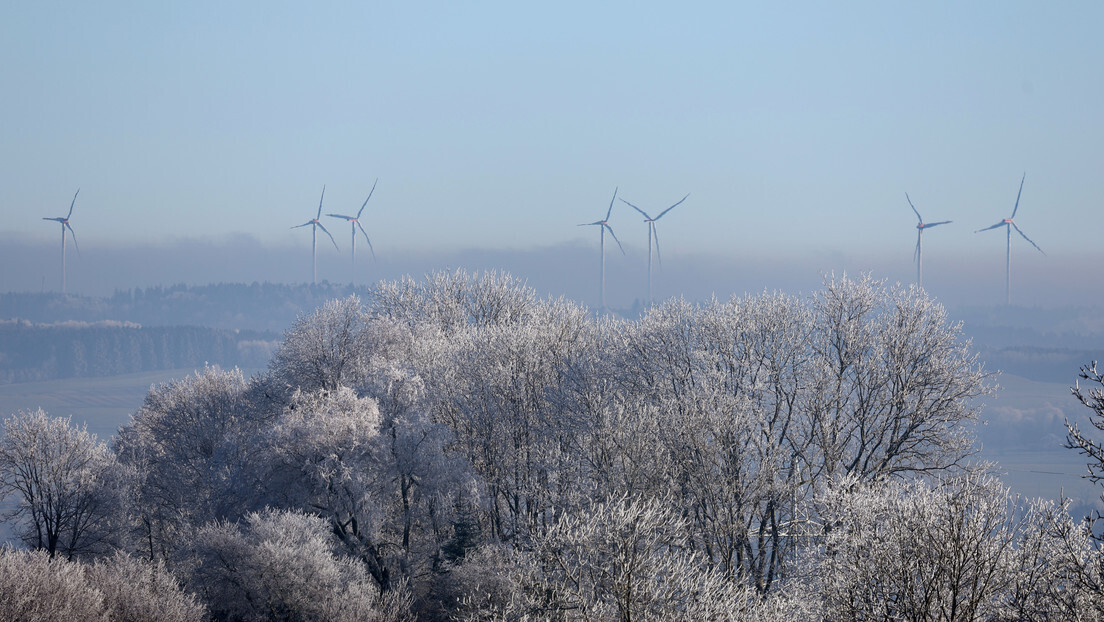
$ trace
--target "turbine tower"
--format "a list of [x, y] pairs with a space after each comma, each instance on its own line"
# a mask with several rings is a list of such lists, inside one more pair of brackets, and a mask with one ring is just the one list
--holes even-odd
[[906, 199], [914, 212], [917, 216], [918, 220], [916, 227], [918, 232], [916, 245], [914, 253], [914, 257], [917, 263], [917, 286], [922, 288], [922, 234], [924, 229], [944, 224], [950, 223], [953, 221], [942, 221], [931, 223], [924, 223], [922, 218], [912, 203], [906, 191]]
[[1023, 233], [1013, 220], [1018, 208], [1026, 172], [1022, 179], [1014, 208], [1011, 216], [991, 226], [975, 231], [976, 233], [1002, 227], [1006, 227], [1006, 304], [1011, 305], [1010, 286], [1010, 265], [1011, 231], [1014, 229], [1027, 241], [1041, 253], [1045, 254], [1042, 249]]
[[319, 228], [328, 235], [337, 250], [339, 250], [333, 237], [320, 222], [322, 203], [324, 197], [325, 185], [322, 190], [318, 211], [315, 218], [300, 225], [290, 227], [293, 229], [308, 226], [312, 226], [312, 254], [313, 276], [312, 283], [317, 283], [317, 231]]
[[43, 220], [58, 221], [61, 225], [61, 291], [64, 295], [67, 289], [66, 268], [66, 230], [67, 228], [72, 236], [75, 249], [79, 252], [74, 232], [69, 221], [74, 207], [76, 198], [79, 193], [79, 188], [74, 195], [68, 214], [64, 217], [43, 218]]
[[605, 292], [606, 288], [605, 269], [604, 238], [605, 232], [608, 230], [621, 251], [624, 255], [624, 250], [608, 222], [615, 201], [617, 197], [617, 188], [616, 188], [604, 219], [590, 223], [582, 223], [577, 226], [600, 226], [600, 254], [601, 258], [600, 279], [600, 304], [602, 309], [606, 309], [606, 301]]
[[351, 230], [352, 236], [351, 243], [352, 265], [352, 281], [355, 285], [355, 256], [356, 234], [358, 227], [364, 236], [374, 260], [374, 250], [365, 230], [359, 221], [360, 217], [372, 195], [378, 181], [378, 177], [373, 185], [367, 198], [355, 217], [345, 215], [330, 213], [326, 216], [347, 220], [351, 225]]
[[631, 207], [644, 216], [649, 228], [648, 265], [648, 303], [650, 307], [653, 303], [652, 257], [652, 242], [654, 237], [655, 243], [656, 258], [661, 264], [661, 258], [656, 227], [655, 222], [683, 202], [689, 197], [689, 193], [679, 201], [659, 213], [654, 219], [644, 211], [630, 202], [620, 199], [623, 202]]

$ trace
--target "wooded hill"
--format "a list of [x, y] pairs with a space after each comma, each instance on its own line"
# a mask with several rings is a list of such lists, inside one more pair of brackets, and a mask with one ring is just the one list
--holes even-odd
[[20, 320], [0, 320], [0, 384], [80, 377], [104, 377], [148, 371], [185, 368], [201, 368], [207, 363], [227, 367], [257, 368], [265, 366], [279, 338], [276, 333], [191, 326], [163, 326], [145, 327], [127, 322], [103, 321], [90, 323], [69, 321], [52, 324], [35, 324]]

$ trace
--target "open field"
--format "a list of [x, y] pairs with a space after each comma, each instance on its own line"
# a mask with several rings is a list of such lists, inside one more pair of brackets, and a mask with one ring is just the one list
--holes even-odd
[[1066, 431], [1064, 423], [1067, 418], [1085, 428], [1089, 411], [1069, 393], [1073, 377], [1072, 372], [1070, 383], [1040, 382], [1009, 374], [1003, 374], [996, 379], [1000, 387], [995, 394], [983, 400], [982, 421], [977, 433], [980, 449], [979, 458], [997, 463], [1007, 485], [1023, 496], [1056, 499], [1063, 496], [1074, 500], [1074, 508], [1101, 507], [1100, 496], [1101, 490], [1081, 477], [1086, 472], [1086, 460], [1075, 451], [1063, 447]]

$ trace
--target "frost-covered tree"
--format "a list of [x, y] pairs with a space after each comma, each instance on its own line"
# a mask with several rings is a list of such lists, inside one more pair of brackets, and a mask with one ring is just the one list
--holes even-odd
[[657, 482], [691, 520], [692, 538], [708, 560], [729, 578], [748, 582], [765, 592], [782, 568], [793, 543], [786, 534], [793, 532], [797, 497], [806, 494], [810, 437], [802, 379], [806, 376], [808, 313], [797, 300], [782, 296], [764, 296], [698, 307], [675, 301], [653, 309], [636, 326], [628, 327], [622, 357], [617, 362], [632, 410], [656, 421], [652, 453], [658, 454], [653, 472], [662, 476]]
[[528, 322], [455, 331], [441, 361], [449, 369], [429, 374], [429, 384], [434, 396], [432, 407], [435, 419], [449, 427], [455, 439], [448, 449], [467, 460], [486, 486], [491, 532], [503, 539], [530, 535], [535, 527], [548, 518], [548, 512], [563, 494], [572, 494], [577, 482], [565, 478], [575, 457], [564, 453], [575, 433], [572, 416], [555, 397], [563, 392], [564, 371], [589, 334], [585, 313], [575, 305], [554, 303], [533, 308]]
[[358, 560], [334, 554], [331, 527], [324, 519], [297, 512], [283, 511], [266, 511], [247, 515], [241, 523], [215, 522], [202, 528], [189, 548], [183, 566], [188, 586], [203, 598], [216, 619], [242, 621], [263, 620], [396, 621], [409, 619], [409, 599], [401, 587], [383, 594]]
[[[987, 391], [986, 376], [941, 308], [919, 292], [861, 280], [830, 280], [814, 298], [767, 294], [699, 304], [675, 300], [650, 309], [639, 321], [592, 317], [571, 302], [538, 299], [532, 290], [506, 275], [453, 272], [383, 284], [364, 299], [337, 300], [299, 318], [264, 376], [251, 381], [215, 369], [155, 390], [115, 444], [120, 457], [136, 472], [142, 556], [157, 559], [213, 559], [211, 552], [173, 556], [180, 542], [199, 545], [195, 533], [235, 546], [259, 546], [249, 527], [265, 506], [327, 524], [332, 555], [354, 564], [384, 593], [406, 584], [422, 617], [457, 615], [477, 619], [640, 615], [677, 618], [679, 611], [721, 616], [707, 602], [766, 617], [783, 610], [792, 618], [819, 615], [802, 588], [799, 552], [821, 523], [814, 500], [841, 476], [868, 483], [960, 472], [971, 450], [972, 398]], [[609, 573], [623, 565], [625, 576], [653, 576], [653, 593], [625, 587]], [[617, 555], [639, 548], [639, 567]]]
[[845, 278], [827, 281], [824, 291], [814, 298], [815, 326], [810, 344], [820, 371], [812, 377], [811, 398], [807, 404], [819, 453], [818, 462], [827, 475], [846, 473], [874, 477], [889, 473], [903, 474], [940, 471], [960, 466], [973, 450], [967, 424], [975, 420], [979, 408], [972, 399], [988, 392], [987, 375], [961, 335], [961, 325], [950, 325], [944, 309], [917, 288], [885, 287], [866, 278], [857, 281]]
[[137, 548], [148, 559], [169, 559], [178, 542], [201, 523], [221, 518], [235, 518], [251, 507], [257, 497], [258, 484], [252, 461], [255, 434], [265, 423], [264, 417], [247, 399], [248, 384], [239, 370], [223, 371], [216, 367], [208, 367], [192, 376], [152, 388], [129, 424], [121, 429], [114, 442], [114, 449], [121, 462], [132, 468], [137, 478], [134, 495]]
[[[1091, 365], [1081, 367], [1078, 379], [1088, 381], [1090, 388], [1082, 388], [1079, 381], [1071, 390], [1074, 396], [1092, 412], [1088, 416], [1088, 424], [1099, 431], [1104, 433], [1104, 373], [1097, 370], [1097, 364], [1094, 360]], [[1098, 484], [1104, 484], [1104, 443], [1085, 433], [1078, 424], [1066, 420], [1067, 434], [1066, 447], [1077, 451], [1088, 460], [1086, 477], [1091, 481]], [[1104, 499], [1104, 490], [1101, 497]]]
[[1090, 529], [1085, 522], [1072, 520], [1065, 505], [1035, 499], [1027, 507], [1017, 510], [1024, 512], [1025, 518], [1013, 547], [1005, 556], [1005, 571], [1009, 574], [1008, 587], [1000, 599], [999, 620], [1104, 620], [1104, 588], [1100, 549], [1094, 545]]
[[4, 420], [0, 442], [0, 493], [14, 493], [18, 502], [8, 517], [20, 520], [19, 529], [23, 542], [32, 548], [46, 551], [50, 557], [58, 555], [70, 560], [76, 555], [97, 553], [113, 545], [120, 534], [124, 503], [125, 476], [109, 449], [83, 427], [73, 426], [69, 418], [52, 418], [40, 409], [24, 412]]
[[18, 551], [0, 547], [0, 620], [16, 622], [61, 622], [102, 620], [116, 622], [199, 622], [206, 619], [206, 612], [194, 596], [182, 590], [177, 579], [162, 566], [133, 558], [121, 553], [90, 563], [52, 558], [44, 551]]
[[67, 562], [58, 558], [53, 558], [43, 550], [33, 551], [17, 551], [2, 546], [0, 550], [0, 620], [15, 622], [70, 622], [74, 620], [93, 622], [110, 622], [110, 618], [101, 593], [95, 589], [84, 573], [81, 564]]
[[360, 387], [378, 398], [381, 416], [380, 434], [377, 440], [379, 467], [371, 495], [378, 501], [382, 511], [380, 532], [388, 543], [396, 563], [406, 579], [427, 575], [446, 557], [462, 556], [467, 548], [473, 547], [480, 531], [470, 499], [476, 497], [471, 468], [465, 461], [445, 455], [444, 448], [451, 438], [447, 427], [433, 420], [426, 409], [426, 391], [422, 378], [404, 365], [376, 370], [371, 382]]
[[886, 480], [869, 483], [850, 475], [839, 480], [819, 498], [826, 537], [807, 568], [824, 600], [825, 616], [830, 619], [967, 620], [999, 618], [1005, 597], [1015, 586], [1016, 551], [1029, 521], [1016, 513], [1012, 496], [993, 479], [986, 475], [966, 474], [938, 482]]
[[492, 271], [481, 273], [469, 273], [463, 270], [452, 272], [439, 272], [428, 276], [421, 281], [406, 277], [398, 281], [381, 283], [373, 294], [370, 306], [371, 314], [401, 322], [412, 328], [431, 326], [445, 334], [470, 326], [484, 327], [510, 325], [525, 321], [537, 304], [537, 297], [534, 291], [509, 274]]
[[381, 587], [388, 588], [391, 582], [391, 569], [386, 561], [380, 528], [383, 520], [380, 504], [372, 495], [380, 475], [378, 443], [380, 416], [376, 401], [370, 398], [360, 398], [349, 388], [343, 387], [333, 391], [322, 390], [308, 394], [296, 392], [286, 410], [264, 436], [261, 460], [267, 467], [264, 477], [267, 497], [273, 505], [311, 513], [328, 522], [332, 531], [350, 552], [362, 557]]
[[[873, 478], [951, 470], [962, 465], [972, 450], [968, 428], [976, 413], [969, 400], [986, 391], [985, 375], [954, 326], [947, 324], [943, 309], [916, 291], [845, 279], [827, 282], [825, 292], [810, 300], [767, 294], [699, 305], [674, 300], [651, 309], [639, 322], [619, 324], [606, 331], [610, 344], [594, 368], [582, 370], [571, 400], [594, 431], [579, 453], [586, 463], [600, 465], [599, 480], [670, 496], [691, 521], [692, 539], [708, 561], [731, 579], [744, 581], [764, 592], [785, 573], [811, 517], [811, 498], [838, 472]], [[623, 470], [619, 477], [604, 474], [613, 463]]]
[[512, 585], [517, 593], [506, 603], [492, 601], [494, 613], [505, 619], [566, 620], [791, 620], [801, 609], [797, 602], [764, 601], [754, 590], [730, 582], [707, 565], [692, 548], [686, 536], [687, 526], [666, 500], [633, 500], [623, 496], [597, 503], [560, 517], [538, 541], [531, 559], [514, 566]]
[[[1095, 594], [1100, 609], [1104, 610], [1104, 535], [1099, 530], [1103, 517], [1096, 511], [1086, 519], [1084, 528], [1096, 545], [1094, 553], [1079, 561], [1079, 579], [1084, 586]], [[1088, 423], [1093, 428], [1104, 433], [1104, 373], [1099, 372], [1095, 361], [1080, 369], [1079, 378], [1089, 383], [1089, 388], [1083, 388], [1079, 382], [1071, 389], [1074, 396], [1091, 411], [1088, 415]], [[1066, 447], [1077, 451], [1087, 459], [1087, 478], [1093, 482], [1104, 485], [1104, 442], [1083, 431], [1078, 424], [1066, 419], [1067, 432]], [[1079, 530], [1071, 528], [1064, 531], [1074, 538], [1080, 537]], [[1100, 497], [1104, 501], [1104, 490]]]
[[374, 334], [366, 329], [366, 317], [359, 298], [354, 295], [344, 299], [329, 301], [311, 314], [300, 316], [285, 334], [283, 342], [270, 362], [269, 369], [276, 383], [285, 386], [291, 391], [298, 389], [307, 392], [336, 389], [340, 386], [353, 386], [363, 374], [372, 352]]
[[207, 619], [207, 611], [194, 594], [184, 591], [179, 581], [161, 561], [151, 561], [132, 557], [120, 551], [109, 557], [84, 565], [85, 576], [90, 586], [101, 594], [109, 619], [115, 621], [138, 622], [198, 622]]

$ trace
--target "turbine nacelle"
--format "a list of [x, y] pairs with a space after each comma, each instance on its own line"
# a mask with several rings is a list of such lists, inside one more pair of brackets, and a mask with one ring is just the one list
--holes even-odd
[[644, 216], [644, 222], [647, 223], [649, 231], [648, 264], [648, 285], [649, 289], [648, 296], [649, 304], [651, 304], [653, 299], [652, 292], [652, 253], [653, 239], [657, 259], [661, 264], [660, 249], [656, 222], [666, 214], [686, 200], [689, 195], [689, 193], [674, 204], [665, 209], [653, 218], [646, 212], [637, 206], [623, 199], [620, 200]]
[[74, 209], [76, 199], [80, 191], [78, 188], [71, 202], [70, 209], [65, 217], [42, 217], [46, 220], [60, 223], [62, 236], [61, 258], [62, 278], [62, 293], [66, 293], [65, 243], [65, 235], [67, 228], [71, 236], [74, 246], [80, 255], [79, 247], [77, 244], [75, 233], [70, 223], [70, 219]]
[[909, 203], [910, 207], [917, 217], [918, 221], [916, 228], [918, 232], [916, 245], [914, 251], [914, 259], [917, 264], [917, 285], [922, 287], [922, 234], [925, 229], [939, 225], [951, 223], [953, 221], [941, 221], [929, 223], [925, 223], [918, 211], [912, 203], [906, 191], [906, 199]]
[[327, 216], [344, 220], [351, 224], [351, 246], [352, 250], [351, 257], [355, 268], [355, 256], [356, 232], [359, 229], [369, 247], [373, 260], [375, 260], [374, 249], [370, 240], [363, 226], [359, 220], [378, 183], [378, 177], [374, 182], [367, 198], [358, 211], [356, 216], [352, 216], [334, 213], [328, 213]]
[[605, 245], [605, 234], [607, 229], [623, 254], [625, 254], [623, 247], [608, 222], [612, 212], [612, 208], [617, 198], [617, 187], [612, 195], [607, 213], [603, 219], [589, 223], [581, 223], [577, 226], [600, 226], [600, 303], [603, 310], [606, 306], [605, 293], [605, 255], [604, 251]]
[[1022, 193], [1026, 172], [1021, 179], [1021, 183], [1018, 191], [1013, 211], [1010, 217], [1003, 219], [995, 224], [985, 228], [975, 231], [975, 233], [996, 229], [1003, 227], [1006, 229], [1006, 300], [1007, 304], [1011, 304], [1011, 250], [1012, 230], [1014, 230], [1025, 240], [1041, 253], [1045, 255], [1047, 254], [1017, 226], [1013, 220], [1017, 212]]
[[313, 282], [317, 282], [317, 232], [319, 228], [328, 236], [336, 250], [340, 250], [337, 245], [336, 241], [327, 229], [321, 224], [320, 219], [325, 190], [324, 185], [320, 198], [318, 209], [315, 218], [308, 221], [302, 224], [291, 227], [291, 229], [311, 226], [312, 230], [312, 246]]

